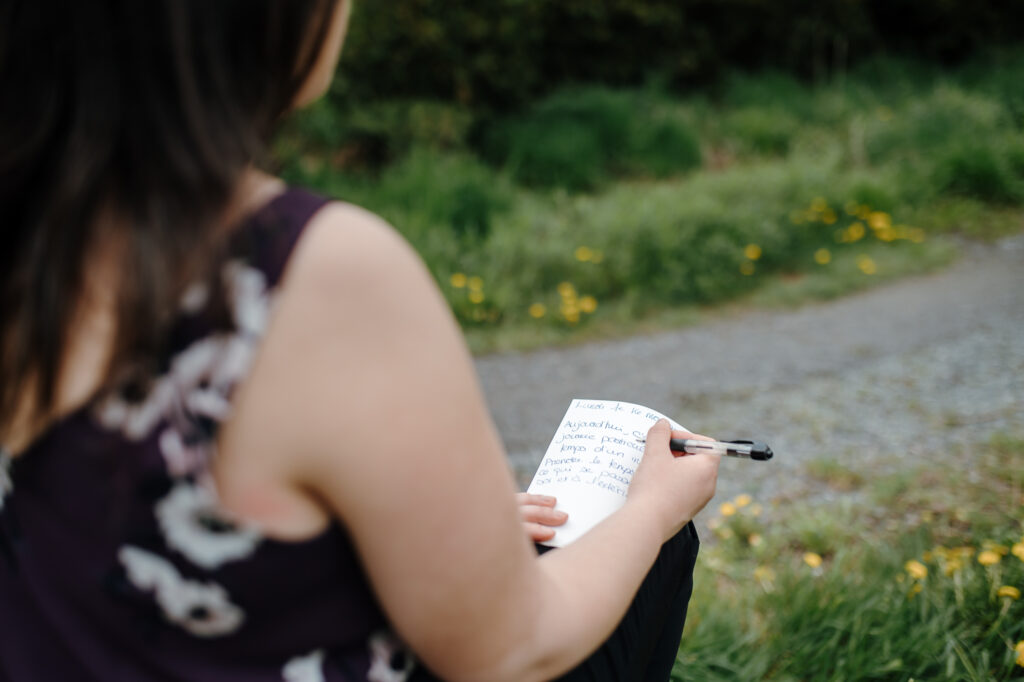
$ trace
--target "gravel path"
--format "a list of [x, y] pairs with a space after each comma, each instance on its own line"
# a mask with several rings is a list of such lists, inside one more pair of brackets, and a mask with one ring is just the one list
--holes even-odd
[[526, 485], [572, 397], [617, 399], [647, 405], [669, 415], [693, 430], [717, 437], [748, 437], [770, 442], [777, 456], [769, 463], [724, 459], [716, 499], [724, 500], [744, 491], [763, 502], [782, 498], [827, 501], [839, 493], [815, 482], [806, 471], [808, 462], [839, 458], [844, 466], [867, 477], [984, 440], [997, 430], [1024, 434], [1024, 234], [990, 245], [966, 244], [961, 260], [943, 272], [902, 281], [835, 301], [789, 310], [755, 310], [716, 319], [681, 330], [572, 348], [478, 358], [477, 365], [493, 413], [520, 483]]

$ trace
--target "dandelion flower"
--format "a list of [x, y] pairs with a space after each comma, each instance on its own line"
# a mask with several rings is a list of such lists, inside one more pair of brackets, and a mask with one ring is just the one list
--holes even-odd
[[484, 293], [478, 289], [474, 289], [469, 291], [468, 297], [470, 301], [475, 304], [478, 304], [483, 302], [485, 298]]
[[907, 596], [908, 600], [913, 599], [916, 595], [922, 591], [922, 586], [920, 582], [915, 582], [911, 587], [909, 591]]
[[738, 507], [744, 507], [748, 505], [752, 502], [752, 497], [748, 494], [744, 493], [737, 496], [734, 500], [735, 505]]
[[1021, 594], [1020, 590], [1017, 587], [1006, 585], [999, 587], [996, 593], [998, 597], [1004, 597], [1016, 600], [1020, 598]]
[[531, 305], [528, 310], [529, 315], [535, 319], [539, 319], [545, 316], [546, 312], [546, 306], [542, 303], [537, 302]]
[[1017, 655], [1016, 661], [1015, 661], [1017, 665], [1024, 667], [1024, 640], [1021, 640], [1015, 645], [1014, 650]]
[[822, 197], [815, 197], [812, 201], [810, 205], [811, 210], [818, 212], [822, 212], [826, 210], [828, 206], [826, 199]]
[[594, 313], [597, 307], [597, 300], [592, 296], [587, 295], [581, 298], [578, 305], [580, 310], [585, 313]]
[[819, 554], [812, 552], [808, 552], [803, 555], [803, 560], [805, 564], [812, 568], [818, 568], [822, 563], [822, 558]]
[[581, 262], [587, 262], [592, 260], [594, 255], [593, 250], [586, 246], [580, 246], [575, 250], [574, 255], [577, 260]]
[[904, 567], [907, 573], [917, 580], [922, 580], [927, 576], [928, 572], [927, 567], [919, 561], [911, 560], [906, 562]]
[[740, 267], [740, 271], [742, 275], [748, 276], [752, 275], [755, 271], [755, 266], [753, 262], [748, 260], [743, 262]]
[[756, 579], [762, 582], [769, 582], [773, 580], [775, 576], [774, 572], [769, 566], [759, 565], [754, 569], [753, 574]]
[[863, 223], [858, 221], [853, 223], [848, 227], [847, 232], [848, 238], [850, 242], [855, 242], [863, 238], [866, 232]]
[[832, 258], [830, 250], [826, 248], [820, 248], [815, 252], [814, 257], [815, 262], [820, 265], [825, 265], [829, 263]]
[[833, 209], [829, 208], [824, 211], [822, 216], [822, 220], [826, 225], [830, 225], [835, 223], [839, 219], [836, 213]]
[[719, 511], [722, 516], [731, 516], [735, 514], [737, 510], [736, 506], [731, 502], [726, 502], [720, 505]]
[[753, 533], [748, 536], [748, 544], [753, 547], [757, 547], [763, 544], [763, 537], [757, 533]]
[[1024, 542], [1018, 542], [1013, 545], [1011, 549], [1011, 553], [1022, 561], [1024, 561]]
[[483, 287], [483, 281], [481, 277], [477, 276], [470, 276], [467, 281], [468, 286], [471, 291], [481, 291]]
[[464, 288], [467, 283], [467, 277], [464, 273], [458, 272], [451, 275], [450, 279], [450, 283], [453, 287], [458, 288]]
[[986, 550], [978, 553], [977, 561], [984, 566], [990, 566], [999, 562], [1001, 558], [997, 552], [990, 550]]
[[732, 538], [734, 534], [733, 529], [726, 527], [719, 530], [718, 533], [719, 537], [727, 540]]
[[565, 281], [560, 283], [557, 287], [557, 291], [562, 298], [566, 299], [575, 297], [576, 293], [575, 288], [570, 282]]
[[881, 229], [890, 228], [892, 224], [891, 216], [884, 212], [876, 211], [870, 213], [867, 218], [868, 223], [872, 229], [876, 230]]
[[877, 271], [877, 266], [873, 260], [873, 259], [865, 255], [863, 255], [857, 258], [857, 266], [864, 275], [874, 275]]
[[847, 214], [851, 216], [857, 215], [860, 208], [860, 206], [855, 200], [851, 200], [846, 202], [844, 209]]
[[746, 245], [744, 249], [744, 253], [745, 257], [752, 261], [756, 261], [761, 257], [762, 253], [762, 248], [756, 244], [751, 243]]

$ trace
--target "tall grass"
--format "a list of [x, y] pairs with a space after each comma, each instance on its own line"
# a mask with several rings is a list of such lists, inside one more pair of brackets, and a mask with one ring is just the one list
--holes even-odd
[[379, 211], [413, 242], [440, 283], [460, 321], [485, 348], [503, 346], [502, 335], [547, 342], [609, 319], [619, 329], [669, 309], [720, 302], [766, 288], [781, 291], [775, 301], [830, 295], [949, 260], [940, 235], [951, 232], [990, 237], [1021, 230], [1024, 199], [1024, 101], [1015, 85], [1024, 82], [1023, 52], [995, 64], [947, 73], [919, 63], [875, 59], [833, 84], [812, 88], [784, 74], [734, 75], [712, 91], [681, 98], [655, 86], [627, 91], [591, 86], [559, 91], [519, 112], [476, 116], [451, 105], [427, 102], [379, 102], [345, 113], [323, 102], [293, 122], [279, 138], [276, 150], [285, 177]]
[[898, 482], [857, 480], [856, 485], [874, 486], [882, 497], [877, 504], [846, 504], [831, 509], [765, 508], [745, 495], [721, 504], [712, 524], [716, 539], [699, 560], [695, 592], [673, 679], [698, 680], [1007, 680], [1024, 678], [1024, 518], [1024, 440], [997, 434], [988, 445], [973, 452], [970, 478], [960, 466], [907, 472]]

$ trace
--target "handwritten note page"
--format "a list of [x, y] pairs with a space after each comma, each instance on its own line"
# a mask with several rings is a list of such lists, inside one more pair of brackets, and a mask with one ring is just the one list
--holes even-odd
[[[624, 402], [586, 399], [573, 399], [546, 452], [528, 489], [530, 493], [550, 495], [557, 497], [557, 508], [568, 513], [568, 522], [556, 528], [555, 538], [543, 544], [558, 547], [571, 543], [624, 504], [630, 482], [644, 451], [646, 434], [652, 425], [665, 416], [644, 406]], [[685, 430], [682, 426], [670, 420], [673, 429]]]

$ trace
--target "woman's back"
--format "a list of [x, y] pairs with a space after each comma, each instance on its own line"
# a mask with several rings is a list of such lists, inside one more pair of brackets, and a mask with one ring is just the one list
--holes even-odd
[[[335, 522], [301, 542], [269, 539], [253, 526], [235, 522], [219, 508], [209, 467], [220, 423], [229, 416], [234, 387], [248, 375], [287, 261], [306, 224], [325, 201], [301, 190], [287, 190], [248, 219], [234, 234], [220, 269], [230, 305], [222, 315], [202, 284], [188, 289], [163, 362], [166, 372], [149, 382], [85, 404], [52, 426], [12, 463], [4, 461], [10, 477], [0, 500], [0, 664], [15, 679], [331, 680], [364, 679], [373, 664], [400, 680], [410, 664], [395, 645], [346, 534]], [[321, 670], [321, 676], [301, 677], [303, 671]]]

